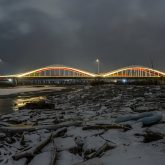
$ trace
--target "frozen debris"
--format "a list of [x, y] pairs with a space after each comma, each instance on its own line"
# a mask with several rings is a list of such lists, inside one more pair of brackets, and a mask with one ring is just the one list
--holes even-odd
[[74, 140], [75, 142], [79, 148], [82, 148], [84, 144], [84, 138], [79, 136], [77, 136], [77, 138], [76, 136]]
[[[91, 160], [100, 160], [105, 165], [128, 164], [141, 164], [143, 160], [149, 164], [153, 164], [153, 161], [150, 161], [151, 157], [156, 162], [163, 165], [165, 160], [164, 153], [165, 147], [164, 142], [165, 128], [164, 130], [165, 102], [165, 87], [161, 86], [157, 87], [153, 86], [116, 86], [106, 85], [104, 86], [97, 86], [86, 89], [80, 86], [74, 88], [59, 92], [53, 92], [48, 96], [45, 97], [45, 103], [51, 104], [55, 105], [53, 109], [23, 109], [7, 115], [1, 115], [0, 118], [0, 164], [8, 165], [12, 164], [21, 165], [30, 163], [37, 164], [42, 161], [44, 164], [56, 162], [57, 165], [71, 165], [81, 163], [91, 163]], [[59, 130], [63, 130], [58, 137], [51, 138], [50, 142], [49, 142], [38, 150], [38, 152], [32, 152], [33, 153], [31, 158], [25, 156], [25, 157], [18, 160], [13, 160], [12, 157], [19, 154], [33, 151], [38, 145], [46, 140], [51, 134], [54, 135]], [[143, 143], [144, 137], [148, 140], [145, 141], [152, 141], [149, 143]], [[151, 132], [147, 133], [148, 126]], [[97, 156], [101, 158], [92, 159]], [[85, 158], [90, 160], [85, 162]], [[138, 107], [142, 108], [137, 111]], [[162, 115], [164, 117], [160, 119]]]
[[146, 130], [145, 133], [146, 134], [136, 134], [136, 136], [143, 136], [144, 137], [143, 142], [146, 143], [147, 143], [160, 140], [164, 138], [165, 136], [165, 135], [162, 134], [158, 132], [154, 132], [150, 130]]
[[28, 158], [30, 157], [31, 158], [35, 156], [35, 154], [36, 154], [42, 150], [42, 148], [44, 148], [52, 139], [53, 138], [60, 136], [62, 133], [62, 135], [68, 130], [65, 128], [57, 130], [55, 133], [49, 135], [46, 139], [42, 141], [34, 147], [28, 150], [14, 155], [13, 158], [16, 160], [18, 160], [25, 157]]
[[0, 139], [2, 139], [6, 137], [6, 134], [4, 133], [0, 133]]
[[160, 133], [153, 132], [149, 131], [147, 131], [145, 135], [144, 133], [144, 138], [143, 142], [145, 143], [149, 143], [150, 142], [159, 140], [165, 138], [163, 137], [165, 136]]
[[135, 121], [145, 117], [149, 117], [153, 115], [153, 113], [149, 112], [143, 112], [145, 113], [135, 114], [127, 115], [116, 117], [118, 118], [114, 121], [117, 123], [127, 122], [128, 121], [135, 120]]
[[35, 155], [37, 153], [45, 146], [49, 143], [52, 137], [52, 134], [48, 136], [45, 140], [41, 142], [36, 146], [31, 149], [28, 150], [17, 154], [13, 156], [13, 159], [18, 160], [25, 157], [28, 158], [33, 158]]
[[87, 159], [92, 159], [93, 158], [102, 156], [104, 153], [105, 152], [110, 149], [113, 149], [115, 147], [110, 146], [108, 142], [106, 142], [99, 148], [97, 148], [99, 149], [89, 155], [86, 156]]
[[87, 155], [91, 154], [93, 152], [97, 151], [106, 141], [99, 136], [92, 136], [94, 137], [89, 137], [85, 138], [83, 148], [84, 154]]
[[155, 106], [139, 106], [135, 108], [134, 111], [137, 112], [145, 112], [157, 110], [157, 107]]
[[[131, 108], [129, 107], [122, 107], [120, 111], [124, 113], [132, 113], [133, 112]], [[127, 106], [131, 106], [129, 104], [131, 103], [128, 103]]]
[[75, 144], [74, 138], [70, 137], [62, 138], [58, 137], [60, 138], [57, 138], [54, 140], [58, 151], [68, 150], [72, 148], [76, 147], [76, 142]]
[[156, 124], [160, 122], [162, 118], [162, 114], [159, 112], [144, 112], [146, 113], [136, 114], [132, 115], [131, 113], [131, 115], [127, 115], [118, 117], [115, 121], [116, 123], [120, 123], [129, 121], [134, 120], [140, 122], [144, 123], [143, 124], [143, 126], [150, 126], [154, 124]]
[[156, 124], [160, 122], [162, 118], [162, 114], [160, 113], [156, 113], [156, 112], [152, 114], [152, 116], [145, 117], [137, 121], [139, 121], [143, 123], [143, 127], [150, 126]]
[[91, 158], [102, 156], [104, 152], [110, 149], [113, 149], [115, 147], [114, 144], [113, 144], [109, 142], [108, 142], [101, 137], [99, 136], [95, 136], [91, 137], [88, 137], [84, 139], [84, 143], [82, 148], [85, 160], [86, 159], [93, 159]]

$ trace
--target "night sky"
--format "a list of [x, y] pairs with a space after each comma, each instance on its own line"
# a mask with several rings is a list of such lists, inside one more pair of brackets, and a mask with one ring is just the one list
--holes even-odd
[[129, 65], [142, 65], [151, 67], [152, 62], [155, 68], [165, 71], [165, 14], [165, 0], [0, 0], [0, 74], [13, 73], [17, 73], [30, 70], [49, 65], [56, 64], [62, 64], [94, 72], [96, 71], [96, 65], [95, 61], [98, 57], [101, 62], [101, 71], [108, 71]]

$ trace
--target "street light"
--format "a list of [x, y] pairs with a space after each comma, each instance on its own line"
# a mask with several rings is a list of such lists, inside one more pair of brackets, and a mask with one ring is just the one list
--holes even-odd
[[97, 72], [99, 75], [100, 71], [100, 63], [99, 59], [96, 59], [97, 67]]

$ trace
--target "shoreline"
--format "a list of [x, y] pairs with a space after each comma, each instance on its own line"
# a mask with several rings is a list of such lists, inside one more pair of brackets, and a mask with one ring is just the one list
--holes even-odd
[[[68, 90], [64, 90], [57, 92], [50, 93], [47, 98], [46, 102], [54, 105], [54, 107], [47, 109], [23, 109], [10, 114], [0, 116], [0, 131], [1, 129], [0, 137], [2, 146], [0, 149], [4, 151], [4, 155], [0, 155], [0, 160], [6, 165], [10, 162], [17, 165], [19, 162], [21, 165], [28, 164], [40, 164], [45, 158], [45, 165], [50, 163], [53, 159], [52, 154], [57, 156], [56, 163], [58, 165], [70, 165], [77, 164], [81, 165], [82, 162], [92, 162], [106, 165], [120, 163], [129, 165], [137, 163], [144, 165], [149, 163], [153, 165], [157, 162], [161, 165], [163, 165], [165, 160], [164, 154], [165, 145], [165, 141], [164, 137], [165, 133], [164, 127], [165, 115], [164, 104], [165, 106], [165, 88], [161, 86], [114, 86], [104, 85], [106, 86], [84, 87], [73, 87]], [[158, 117], [160, 116], [156, 122], [143, 127], [143, 116], [149, 117], [152, 115]], [[150, 155], [152, 155], [152, 161], [150, 161]], [[29, 152], [31, 154], [30, 159], [28, 156]], [[120, 154], [121, 160], [117, 159]], [[152, 136], [157, 137], [152, 140]], [[11, 156], [8, 155], [12, 152]]]
[[37, 87], [31, 86], [27, 86], [29, 87], [25, 86], [25, 87], [23, 86], [19, 87], [5, 88], [0, 88], [0, 98], [6, 98], [6, 97], [8, 98], [15, 97], [19, 95], [22, 96], [27, 94], [31, 95], [29, 94], [36, 92], [36, 93], [40, 93], [44, 92], [42, 93], [53, 91], [51, 90], [56, 91], [58, 91], [66, 89], [65, 87], [51, 86], [50, 87], [48, 86]]

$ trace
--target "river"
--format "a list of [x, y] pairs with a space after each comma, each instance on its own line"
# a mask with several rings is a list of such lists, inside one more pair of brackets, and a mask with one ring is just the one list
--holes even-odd
[[14, 101], [13, 98], [6, 98], [8, 99], [4, 98], [6, 99], [0, 99], [0, 114], [7, 114], [13, 112], [14, 108], [13, 110]]
[[45, 96], [49, 95], [50, 93], [59, 92], [64, 89], [66, 88], [62, 87], [48, 87], [40, 88], [18, 87], [18, 88], [0, 89], [0, 115], [4, 114], [8, 114], [20, 109], [21, 109], [26, 103], [35, 102], [45, 99]]

